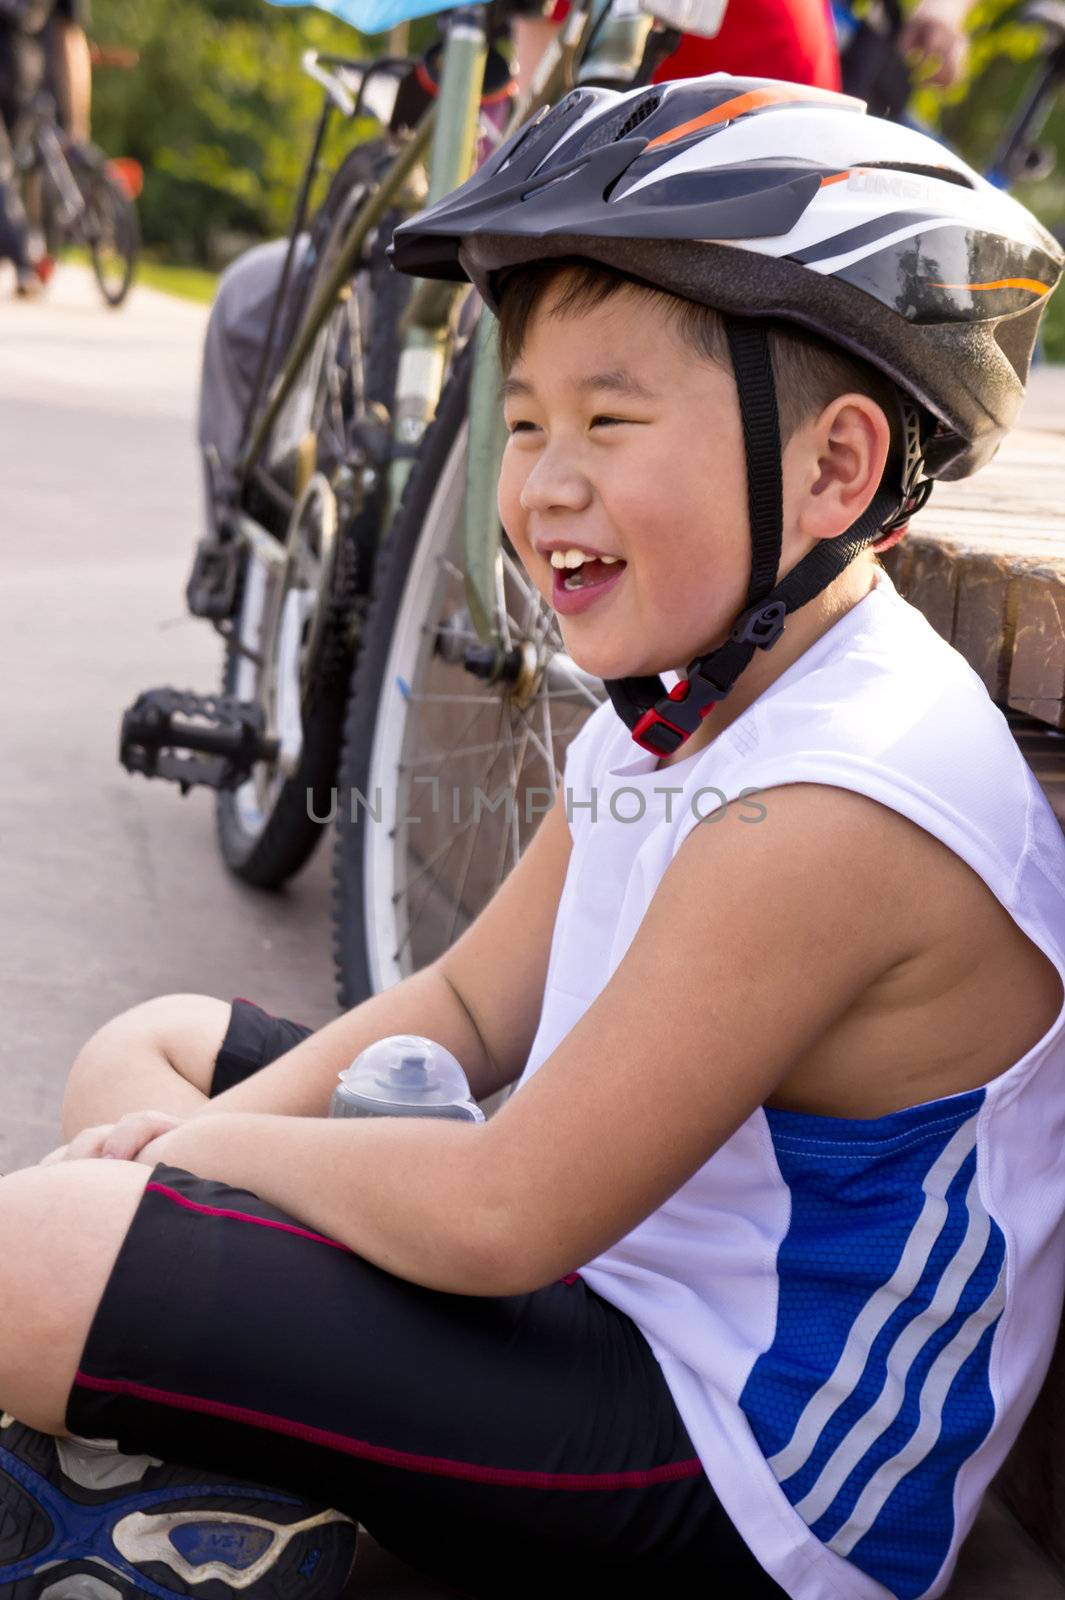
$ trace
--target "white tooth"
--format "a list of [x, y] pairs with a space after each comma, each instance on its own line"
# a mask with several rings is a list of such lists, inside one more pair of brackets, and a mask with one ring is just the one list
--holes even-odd
[[555, 550], [550, 553], [550, 564], [555, 568], [565, 568], [566, 564], [565, 554], [560, 550]]
[[564, 553], [565, 561], [565, 565], [569, 568], [576, 568], [583, 564], [583, 562], [589, 558], [586, 553], [576, 548], [570, 548]]
[[613, 564], [618, 562], [621, 558], [605, 555], [599, 558], [603, 564]]

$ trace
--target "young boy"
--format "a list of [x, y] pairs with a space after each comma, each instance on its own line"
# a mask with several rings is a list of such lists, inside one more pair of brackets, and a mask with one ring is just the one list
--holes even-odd
[[[312, 1035], [247, 1003], [175, 995], [134, 1009], [100, 1029], [75, 1062], [64, 1113], [70, 1144], [46, 1165], [0, 1181], [0, 1256], [7, 1264], [0, 1400], [17, 1417], [0, 1449], [9, 1484], [0, 1583], [78, 1577], [78, 1598], [181, 1593], [208, 1570], [235, 1593], [332, 1595], [349, 1549], [332, 1505], [415, 1564], [480, 1597], [584, 1592], [882, 1598], [942, 1594], [979, 1501], [1037, 1393], [1057, 1332], [1064, 1278], [1065, 843], [1002, 718], [965, 662], [897, 594], [873, 557], [920, 498], [920, 469], [959, 476], [990, 455], [1019, 402], [1044, 294], [1060, 274], [1060, 254], [1034, 221], [929, 140], [864, 118], [851, 102], [719, 77], [624, 95], [577, 90], [455, 193], [396, 232], [398, 264], [472, 279], [501, 319], [508, 440], [499, 508], [513, 546], [559, 612], [567, 648], [610, 694], [570, 746], [558, 801], [495, 899], [442, 960]], [[486, 1125], [324, 1120], [337, 1070], [373, 1039], [402, 1030], [428, 1033], [455, 1051], [479, 1097], [517, 1079], [518, 1090]], [[756, 303], [819, 337], [765, 328]], [[280, 1511], [263, 1484], [311, 1499]], [[93, 1459], [123, 1487], [90, 1490]], [[658, 674], [688, 664], [668, 696]]]

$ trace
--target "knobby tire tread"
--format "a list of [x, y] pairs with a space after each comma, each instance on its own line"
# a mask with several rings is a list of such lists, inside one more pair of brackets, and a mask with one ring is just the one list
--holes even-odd
[[339, 769], [337, 813], [332, 870], [331, 912], [338, 1001], [345, 1010], [373, 994], [364, 903], [363, 828], [376, 825], [360, 806], [361, 822], [352, 822], [350, 797], [355, 791], [368, 795], [369, 767], [391, 641], [408, 574], [437, 482], [467, 414], [474, 342], [471, 338], [456, 358], [433, 419], [422, 439], [390, 529], [377, 559], [374, 584], [360, 647], [354, 665], [346, 712]]

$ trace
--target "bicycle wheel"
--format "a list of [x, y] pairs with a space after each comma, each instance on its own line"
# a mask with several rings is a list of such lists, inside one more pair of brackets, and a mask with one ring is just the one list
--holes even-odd
[[79, 177], [86, 208], [80, 224], [89, 251], [93, 271], [105, 302], [115, 309], [123, 303], [131, 287], [140, 246], [140, 228], [135, 206], [118, 180], [104, 170], [94, 168]]
[[508, 645], [508, 674], [493, 685], [466, 669], [467, 650], [480, 648], [465, 607], [462, 557], [468, 390], [473, 348], [468, 343], [453, 371], [422, 445], [383, 550], [348, 704], [338, 792], [333, 879], [334, 952], [340, 1003], [350, 1007], [435, 960], [476, 917], [517, 859], [555, 794], [568, 743], [606, 694], [602, 682], [581, 671], [565, 653], [554, 616], [504, 538], [497, 589], [498, 614]]
[[[302, 379], [274, 429], [267, 458], [269, 476], [295, 490], [295, 508], [277, 534], [289, 551], [287, 571], [273, 570], [251, 555], [245, 555], [233, 628], [227, 643], [222, 690], [264, 706], [266, 725], [282, 739], [276, 761], [256, 763], [245, 783], [217, 794], [216, 834], [224, 861], [234, 875], [260, 888], [278, 888], [307, 862], [322, 834], [336, 777], [351, 662], [351, 618], [368, 585], [384, 483], [366, 495], [357, 511], [352, 512], [352, 480], [346, 469], [350, 430], [372, 405], [392, 408], [398, 359], [396, 323], [410, 284], [392, 271], [383, 254], [398, 216], [384, 219], [362, 279], [327, 318], [304, 367]], [[315, 272], [328, 273], [350, 221], [349, 208], [341, 209]], [[367, 191], [352, 195], [352, 206], [363, 203]]]

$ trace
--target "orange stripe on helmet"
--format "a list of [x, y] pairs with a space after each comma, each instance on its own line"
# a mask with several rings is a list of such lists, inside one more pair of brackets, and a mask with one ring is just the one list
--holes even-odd
[[968, 289], [974, 291], [990, 291], [1006, 288], [1019, 288], [1041, 295], [1049, 293], [1052, 286], [1033, 279], [1023, 278], [1009, 278], [985, 283], [934, 283], [930, 286], [954, 289]]
[[820, 187], [830, 186], [846, 179], [851, 175], [849, 169], [826, 177], [821, 179]]
[[848, 105], [864, 109], [864, 102], [854, 97], [842, 95], [835, 91], [821, 90], [814, 87], [782, 84], [777, 87], [751, 91], [733, 98], [705, 113], [661, 134], [649, 142], [644, 150], [651, 150], [684, 137], [689, 134], [724, 121], [728, 121], [770, 105], [794, 103], [827, 103]]

